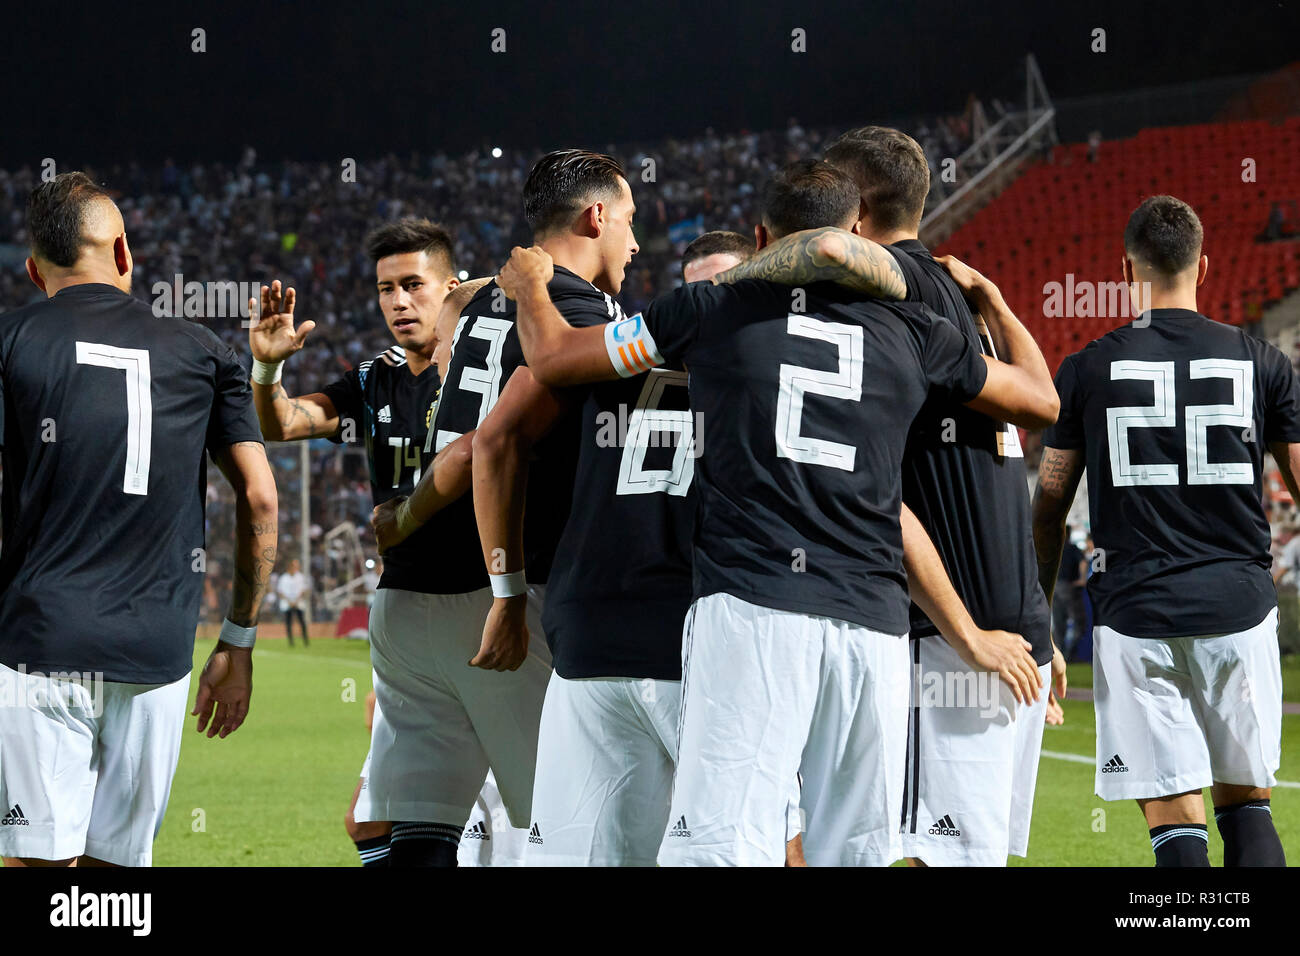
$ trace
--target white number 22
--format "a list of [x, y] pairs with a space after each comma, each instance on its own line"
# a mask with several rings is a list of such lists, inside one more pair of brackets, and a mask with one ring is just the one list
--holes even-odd
[[[1246, 434], [1253, 425], [1254, 387], [1253, 362], [1224, 359], [1199, 359], [1190, 362], [1189, 375], [1190, 379], [1223, 378], [1232, 382], [1232, 404], [1190, 405], [1185, 408], [1185, 439], [1188, 485], [1251, 484], [1255, 477], [1251, 462], [1209, 462], [1207, 429], [1212, 426], [1230, 426]], [[1111, 362], [1111, 380], [1150, 380], [1153, 387], [1153, 405], [1107, 408], [1107, 428], [1112, 480], [1115, 487], [1136, 486], [1179, 485], [1178, 463], [1133, 464], [1131, 460], [1128, 429], [1142, 427], [1172, 427], [1176, 426], [1175, 366], [1173, 361], [1157, 362], [1127, 360]]]
[[76, 341], [76, 363], [125, 371], [127, 408], [127, 436], [126, 459], [123, 489], [125, 494], [147, 495], [151, 456], [152, 408], [150, 388], [151, 382], [149, 352], [143, 349], [127, 348]]

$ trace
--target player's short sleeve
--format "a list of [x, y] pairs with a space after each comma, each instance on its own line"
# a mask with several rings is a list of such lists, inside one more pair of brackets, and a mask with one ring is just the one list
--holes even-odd
[[1059, 399], [1060, 411], [1056, 422], [1045, 430], [1043, 440], [1044, 446], [1067, 450], [1083, 448], [1085, 444], [1082, 402], [1078, 386], [1078, 373], [1076, 355], [1066, 356], [1056, 376], [1055, 385]]
[[1290, 362], [1278, 349], [1268, 347], [1263, 350], [1263, 357], [1266, 363], [1264, 372], [1265, 404], [1264, 439], [1266, 443], [1277, 442], [1300, 442], [1300, 384]]
[[569, 324], [576, 327], [598, 326], [609, 322], [613, 315], [603, 296], [597, 296], [588, 291], [569, 291], [552, 292], [552, 303]]
[[222, 344], [215, 352], [217, 365], [214, 394], [207, 432], [206, 444], [211, 455], [239, 442], [264, 442], [253, 402], [247, 372], [240, 363], [234, 351]]
[[923, 306], [922, 313], [929, 319], [923, 358], [926, 375], [931, 387], [944, 389], [956, 402], [965, 403], [976, 397], [984, 387], [988, 372], [982, 355], [973, 342], [952, 324]]
[[678, 365], [699, 335], [699, 308], [697, 296], [706, 283], [696, 283], [683, 286], [651, 301], [644, 312], [618, 323], [613, 323], [606, 328], [606, 348], [613, 366], [622, 377], [629, 377], [662, 365]]
[[[353, 368], [336, 380], [323, 387], [321, 391], [331, 402], [340, 421], [350, 420], [359, 424], [362, 418], [363, 394], [359, 371]], [[342, 443], [342, 428], [327, 438], [332, 442]]]

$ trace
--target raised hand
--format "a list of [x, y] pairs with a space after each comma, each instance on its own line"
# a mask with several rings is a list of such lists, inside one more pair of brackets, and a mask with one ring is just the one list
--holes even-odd
[[[280, 362], [303, 347], [307, 334], [315, 328], [315, 322], [310, 320], [304, 322], [295, 329], [293, 312], [296, 304], [296, 290], [291, 287], [282, 293], [280, 280], [274, 280], [270, 287], [263, 285], [261, 289], [261, 306], [260, 317], [249, 329], [250, 346], [254, 358], [265, 363]], [[249, 299], [250, 314], [254, 314], [257, 304], [255, 300]]]

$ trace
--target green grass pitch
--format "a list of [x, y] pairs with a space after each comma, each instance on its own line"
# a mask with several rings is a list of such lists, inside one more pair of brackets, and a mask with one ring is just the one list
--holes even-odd
[[[367, 748], [363, 706], [371, 681], [367, 646], [361, 641], [318, 639], [306, 649], [277, 640], [262, 641], [255, 653], [254, 694], [250, 718], [236, 734], [222, 741], [196, 734], [189, 716], [167, 815], [155, 845], [155, 866], [355, 866], [359, 862], [342, 824]], [[1045, 755], [1040, 765], [1028, 859], [1013, 858], [1012, 865], [1049, 866], [1150, 866], [1153, 861], [1143, 820], [1134, 802], [1105, 803], [1092, 794], [1092, 766]], [[1091, 702], [1066, 699], [1066, 725], [1045, 728], [1045, 752], [1093, 756], [1094, 720]], [[1277, 787], [1273, 795], [1274, 817], [1289, 859], [1300, 863], [1300, 787]], [[1300, 782], [1300, 715], [1284, 715], [1281, 780]], [[1285, 698], [1300, 702], [1300, 658], [1284, 660]], [[195, 649], [195, 673], [189, 693], [192, 706], [200, 669], [213, 644], [201, 639]], [[1087, 665], [1071, 665], [1071, 687], [1090, 687], [1092, 673]], [[1223, 851], [1214, 825], [1210, 826], [1210, 858], [1218, 866]]]

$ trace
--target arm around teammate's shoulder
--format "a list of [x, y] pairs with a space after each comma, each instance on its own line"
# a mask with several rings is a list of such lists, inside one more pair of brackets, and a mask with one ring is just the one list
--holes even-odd
[[973, 408], [1000, 420], [1033, 430], [1048, 427], [1056, 421], [1060, 407], [1059, 398], [1045, 359], [1032, 336], [1007, 305], [996, 285], [978, 272], [951, 256], [938, 258], [988, 327], [991, 338], [1000, 355], [997, 359], [986, 358], [989, 373], [983, 390], [968, 404]]
[[560, 387], [581, 383], [614, 379], [619, 377], [606, 351], [604, 327], [600, 326], [576, 327], [570, 325], [551, 300], [547, 286], [555, 273], [552, 257], [539, 246], [529, 248], [515, 247], [497, 278], [497, 283], [506, 296], [517, 303], [516, 327], [525, 360], [533, 376], [543, 386]]

